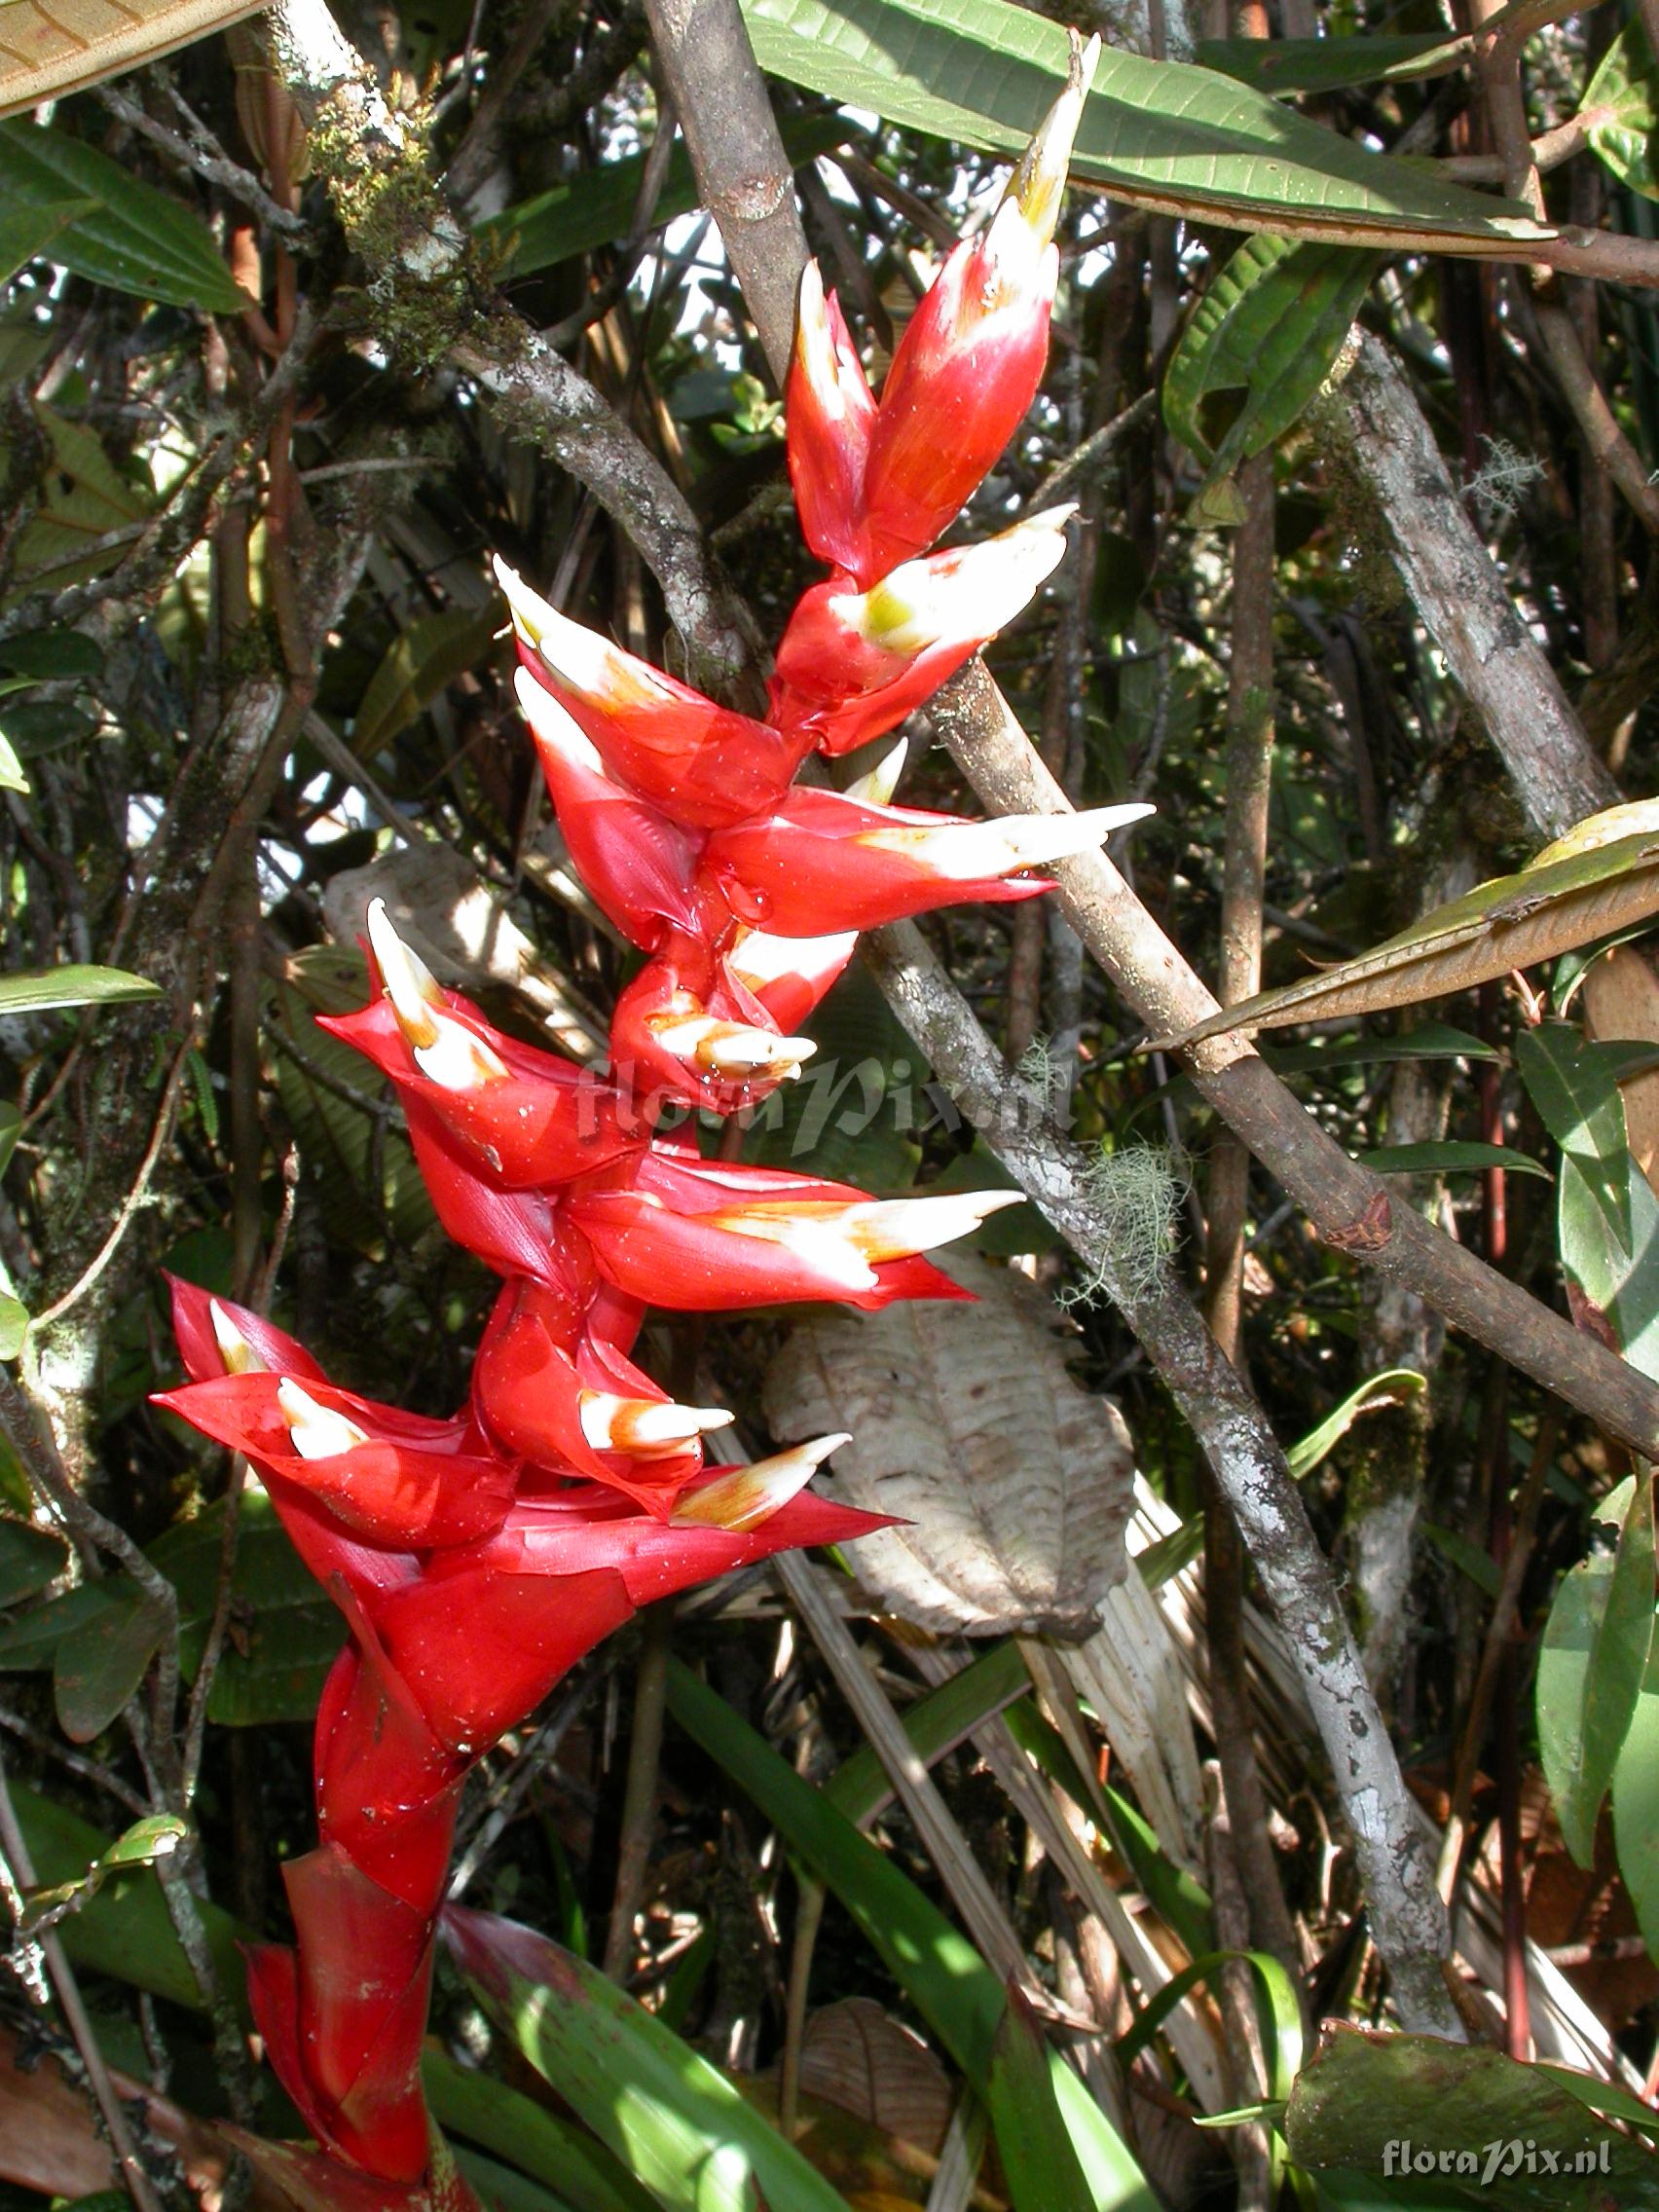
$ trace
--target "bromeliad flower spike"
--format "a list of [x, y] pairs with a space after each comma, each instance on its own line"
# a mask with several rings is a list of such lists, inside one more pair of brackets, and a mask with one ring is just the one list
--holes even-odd
[[974, 1229], [1008, 1193], [879, 1200], [850, 1185], [703, 1158], [657, 1127], [664, 1101], [731, 1113], [800, 1074], [814, 1044], [799, 1028], [847, 963], [859, 931], [957, 901], [1027, 899], [1047, 886], [1028, 869], [1093, 844], [1145, 807], [979, 823], [892, 804], [904, 748], [843, 793], [793, 784], [807, 754], [838, 755], [892, 727], [1023, 606], [1063, 554], [1064, 512], [1049, 513], [965, 550], [930, 551], [1017, 425], [1041, 377], [1056, 267], [1051, 233], [1094, 53], [1084, 54], [986, 232], [952, 254], [912, 321], [878, 398], [870, 391], [840, 310], [809, 269], [788, 401], [789, 460], [804, 535], [833, 572], [803, 596], [781, 641], [764, 721], [720, 707], [568, 619], [498, 564], [521, 648], [518, 693], [574, 865], [603, 911], [647, 958], [615, 1009], [608, 1073], [582, 1069], [508, 1038], [425, 972], [377, 903], [368, 913], [371, 1003], [327, 1024], [394, 1085], [439, 1222], [502, 1279], [461, 1411], [439, 1420], [371, 1402], [331, 1380], [301, 1345], [250, 1312], [175, 1283], [174, 1323], [188, 1380], [160, 1402], [247, 1458], [350, 1632], [323, 1697], [314, 1740], [318, 1846], [283, 1868], [297, 1939], [249, 1954], [250, 1998], [267, 2051], [319, 2148], [266, 2147], [279, 2181], [305, 2202], [367, 2212], [462, 2212], [471, 2195], [430, 2125], [418, 2082], [435, 1937], [460, 1795], [471, 1766], [636, 1607], [793, 1546], [849, 1542], [881, 1523], [811, 1494], [811, 1475], [845, 1438], [828, 1437], [751, 1466], [708, 1463], [728, 1411], [676, 1402], [632, 1358], [647, 1303], [692, 1312], [805, 1298], [862, 1306], [961, 1294], [922, 1254]]

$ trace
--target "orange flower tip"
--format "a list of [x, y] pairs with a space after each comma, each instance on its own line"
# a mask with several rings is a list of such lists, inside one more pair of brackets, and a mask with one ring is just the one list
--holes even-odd
[[579, 1402], [579, 1419], [584, 1437], [595, 1450], [623, 1452], [641, 1460], [681, 1456], [703, 1435], [731, 1425], [735, 1416], [729, 1411], [584, 1390]]
[[265, 1365], [230, 1315], [217, 1300], [209, 1299], [209, 1318], [215, 1340], [227, 1374], [236, 1375], [265, 1371]]
[[994, 1213], [1024, 1200], [1020, 1191], [986, 1190], [868, 1203], [848, 1208], [848, 1231], [855, 1245], [871, 1264], [912, 1256], [971, 1234]]
[[465, 1092], [505, 1079], [511, 1071], [494, 1051], [443, 1009], [441, 991], [427, 968], [395, 932], [384, 901], [371, 901], [367, 915], [370, 940], [398, 1026], [421, 1073], [439, 1088], [452, 1092]]
[[600, 753], [567, 710], [529, 670], [522, 667], [515, 674], [515, 690], [519, 706], [537, 742], [575, 765], [598, 775], [605, 772]]
[[1075, 30], [1069, 33], [1067, 85], [1052, 104], [1012, 178], [1004, 203], [1015, 205], [1036, 245], [1046, 246], [1054, 232], [1074, 143], [1100, 56], [1101, 41], [1096, 34], [1085, 46]]
[[296, 1454], [305, 1460], [319, 1460], [340, 1456], [369, 1442], [368, 1434], [342, 1414], [318, 1404], [298, 1384], [285, 1377], [277, 1385], [277, 1403]]
[[1014, 619], [1065, 556], [1064, 528], [1077, 508], [1058, 505], [977, 545], [902, 564], [864, 595], [844, 595], [835, 602], [837, 611], [865, 642], [893, 654], [917, 654], [940, 641], [987, 640]]
[[873, 849], [906, 857], [947, 880], [968, 881], [998, 877], [1098, 848], [1113, 831], [1157, 811], [1149, 803], [1133, 802], [1075, 812], [1012, 816], [982, 823], [946, 823], [934, 827], [882, 828], [861, 833], [857, 841]]
[[694, 1063], [705, 1072], [738, 1082], [763, 1073], [791, 1081], [799, 1077], [803, 1062], [818, 1050], [816, 1041], [806, 1036], [789, 1037], [749, 1025], [726, 1022], [714, 1016], [703, 1014], [652, 1025], [659, 1042], [668, 1052]]
[[671, 1525], [715, 1527], [739, 1534], [759, 1527], [805, 1488], [824, 1460], [852, 1438], [846, 1432], [816, 1439], [750, 1465], [735, 1467], [679, 1499], [671, 1517]]
[[762, 931], [747, 931], [727, 957], [727, 965], [734, 977], [751, 991], [759, 991], [791, 976], [815, 974], [850, 956], [858, 939], [856, 931], [816, 938], [789, 938]]
[[901, 738], [873, 767], [848, 785], [845, 795], [862, 804], [885, 805], [890, 801], [902, 778], [907, 758], [908, 739]]
[[496, 577], [508, 601], [517, 636], [532, 648], [558, 683], [597, 708], [614, 710], [659, 704], [669, 696], [647, 664], [621, 650], [597, 633], [560, 613], [551, 604], [530, 589], [517, 574], [498, 558], [495, 563]]

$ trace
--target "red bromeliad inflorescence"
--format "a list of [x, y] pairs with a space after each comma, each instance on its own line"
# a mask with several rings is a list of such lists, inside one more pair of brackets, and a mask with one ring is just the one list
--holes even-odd
[[396, 1088], [436, 1213], [448, 1232], [502, 1278], [461, 1414], [438, 1421], [372, 1402], [331, 1382], [302, 1346], [254, 1313], [176, 1282], [174, 1319], [188, 1381], [160, 1402], [247, 1459], [350, 1632], [323, 1696], [314, 1741], [318, 1847], [283, 1868], [298, 1941], [250, 1953], [250, 1996], [268, 2054], [320, 2148], [288, 2162], [313, 2199], [414, 2208], [467, 2200], [423, 2104], [418, 2063], [457, 1807], [467, 1772], [585, 1654], [642, 1605], [789, 1547], [849, 1541], [879, 1523], [806, 1490], [833, 1436], [752, 1465], [711, 1466], [707, 1443], [732, 1417], [674, 1401], [630, 1358], [647, 1304], [687, 1312], [810, 1299], [876, 1309], [896, 1299], [962, 1295], [921, 1253], [975, 1227], [1008, 1193], [887, 1201], [813, 1177], [710, 1160], [656, 1125], [664, 1103], [732, 1113], [798, 1074], [814, 1044], [796, 1031], [848, 961], [858, 931], [956, 901], [1024, 899], [1047, 886], [1019, 870], [1090, 845], [1145, 808], [979, 823], [891, 805], [903, 749], [845, 793], [793, 783], [809, 752], [836, 756], [886, 732], [1020, 608], [1061, 556], [1064, 512], [1046, 513], [976, 548], [929, 553], [1024, 416], [1040, 378], [1057, 265], [1050, 234], [1092, 58], [1085, 56], [982, 237], [956, 249], [911, 321], [877, 400], [815, 268], [806, 273], [788, 403], [789, 460], [804, 535], [834, 572], [803, 596], [780, 643], [766, 721], [725, 710], [564, 617], [500, 568], [522, 655], [517, 687], [572, 859], [601, 908], [647, 957], [616, 1008], [608, 1074], [582, 1069], [504, 1036], [428, 975], [377, 904], [370, 909], [371, 1003], [323, 1024], [370, 1058]]

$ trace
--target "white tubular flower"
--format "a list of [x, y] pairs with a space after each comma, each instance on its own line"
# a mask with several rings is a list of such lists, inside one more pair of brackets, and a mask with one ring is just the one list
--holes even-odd
[[1018, 815], [978, 823], [944, 824], [935, 827], [891, 827], [861, 832], [857, 841], [872, 848], [908, 857], [947, 879], [967, 881], [1000, 876], [1097, 848], [1115, 830], [1156, 812], [1150, 804], [1133, 802], [1072, 813]]
[[579, 1419], [583, 1434], [594, 1450], [622, 1452], [642, 1460], [682, 1455], [703, 1435], [729, 1426], [735, 1418], [730, 1411], [719, 1408], [703, 1408], [583, 1389], [579, 1403]]
[[318, 1460], [337, 1456], [370, 1441], [366, 1433], [347, 1417], [314, 1401], [300, 1385], [285, 1378], [278, 1383], [277, 1402], [297, 1455], [306, 1460]]
[[395, 931], [383, 899], [371, 901], [367, 912], [370, 942], [401, 1032], [422, 1074], [447, 1091], [461, 1092], [506, 1079], [510, 1072], [500, 1057], [444, 1009], [441, 991], [430, 972]]

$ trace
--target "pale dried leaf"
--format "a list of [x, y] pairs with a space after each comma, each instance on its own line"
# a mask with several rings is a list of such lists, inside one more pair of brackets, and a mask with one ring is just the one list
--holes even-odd
[[798, 1321], [765, 1379], [765, 1409], [780, 1441], [840, 1429], [852, 1435], [820, 1487], [848, 1503], [901, 1517], [909, 1524], [862, 1539], [853, 1564], [878, 1604], [933, 1632], [989, 1635], [1014, 1632], [1082, 1638], [1095, 1629], [1105, 1596], [1125, 1572], [1124, 1534], [1131, 1505], [1132, 1447], [1122, 1417], [1109, 1401], [1083, 1392], [1066, 1371], [1051, 1302], [1021, 1278], [967, 1256], [946, 1254], [943, 1265], [979, 1299], [976, 1306], [903, 1302], [874, 1315], [825, 1313]]
[[[1659, 836], [1650, 830], [1532, 865], [1516, 874], [1490, 881], [1434, 911], [1372, 951], [1281, 989], [1258, 995], [1147, 1048], [1166, 1050], [1189, 1046], [1222, 1032], [1249, 1033], [1289, 1023], [1378, 1012], [1469, 988], [1625, 930], [1659, 909]], [[1587, 838], [1595, 826], [1578, 826]]]
[[1202, 1782], [1193, 1732], [1186, 1680], [1179, 1653], [1158, 1605], [1133, 1567], [1102, 1604], [1103, 1628], [1081, 1645], [1059, 1653], [1076, 1692], [1089, 1704], [1147, 1818], [1169, 1856], [1195, 1872], [1205, 1865]]
[[324, 910], [332, 935], [347, 945], [367, 935], [366, 908], [375, 897], [385, 900], [393, 926], [445, 985], [474, 995], [487, 986], [507, 987], [523, 997], [548, 1024], [548, 1047], [584, 1059], [591, 1056], [596, 1042], [592, 1017], [573, 998], [466, 860], [444, 844], [424, 841], [389, 851], [363, 867], [334, 874], [324, 892]]
[[806, 2021], [800, 2056], [800, 2090], [838, 2107], [935, 2157], [941, 2149], [951, 2112], [952, 2090], [944, 2067], [914, 2033], [892, 2017], [872, 1998], [851, 1997], [816, 2010]]
[[17, 113], [136, 67], [260, 11], [250, 0], [54, 0], [50, 9], [38, 0], [0, 0], [0, 116]]

